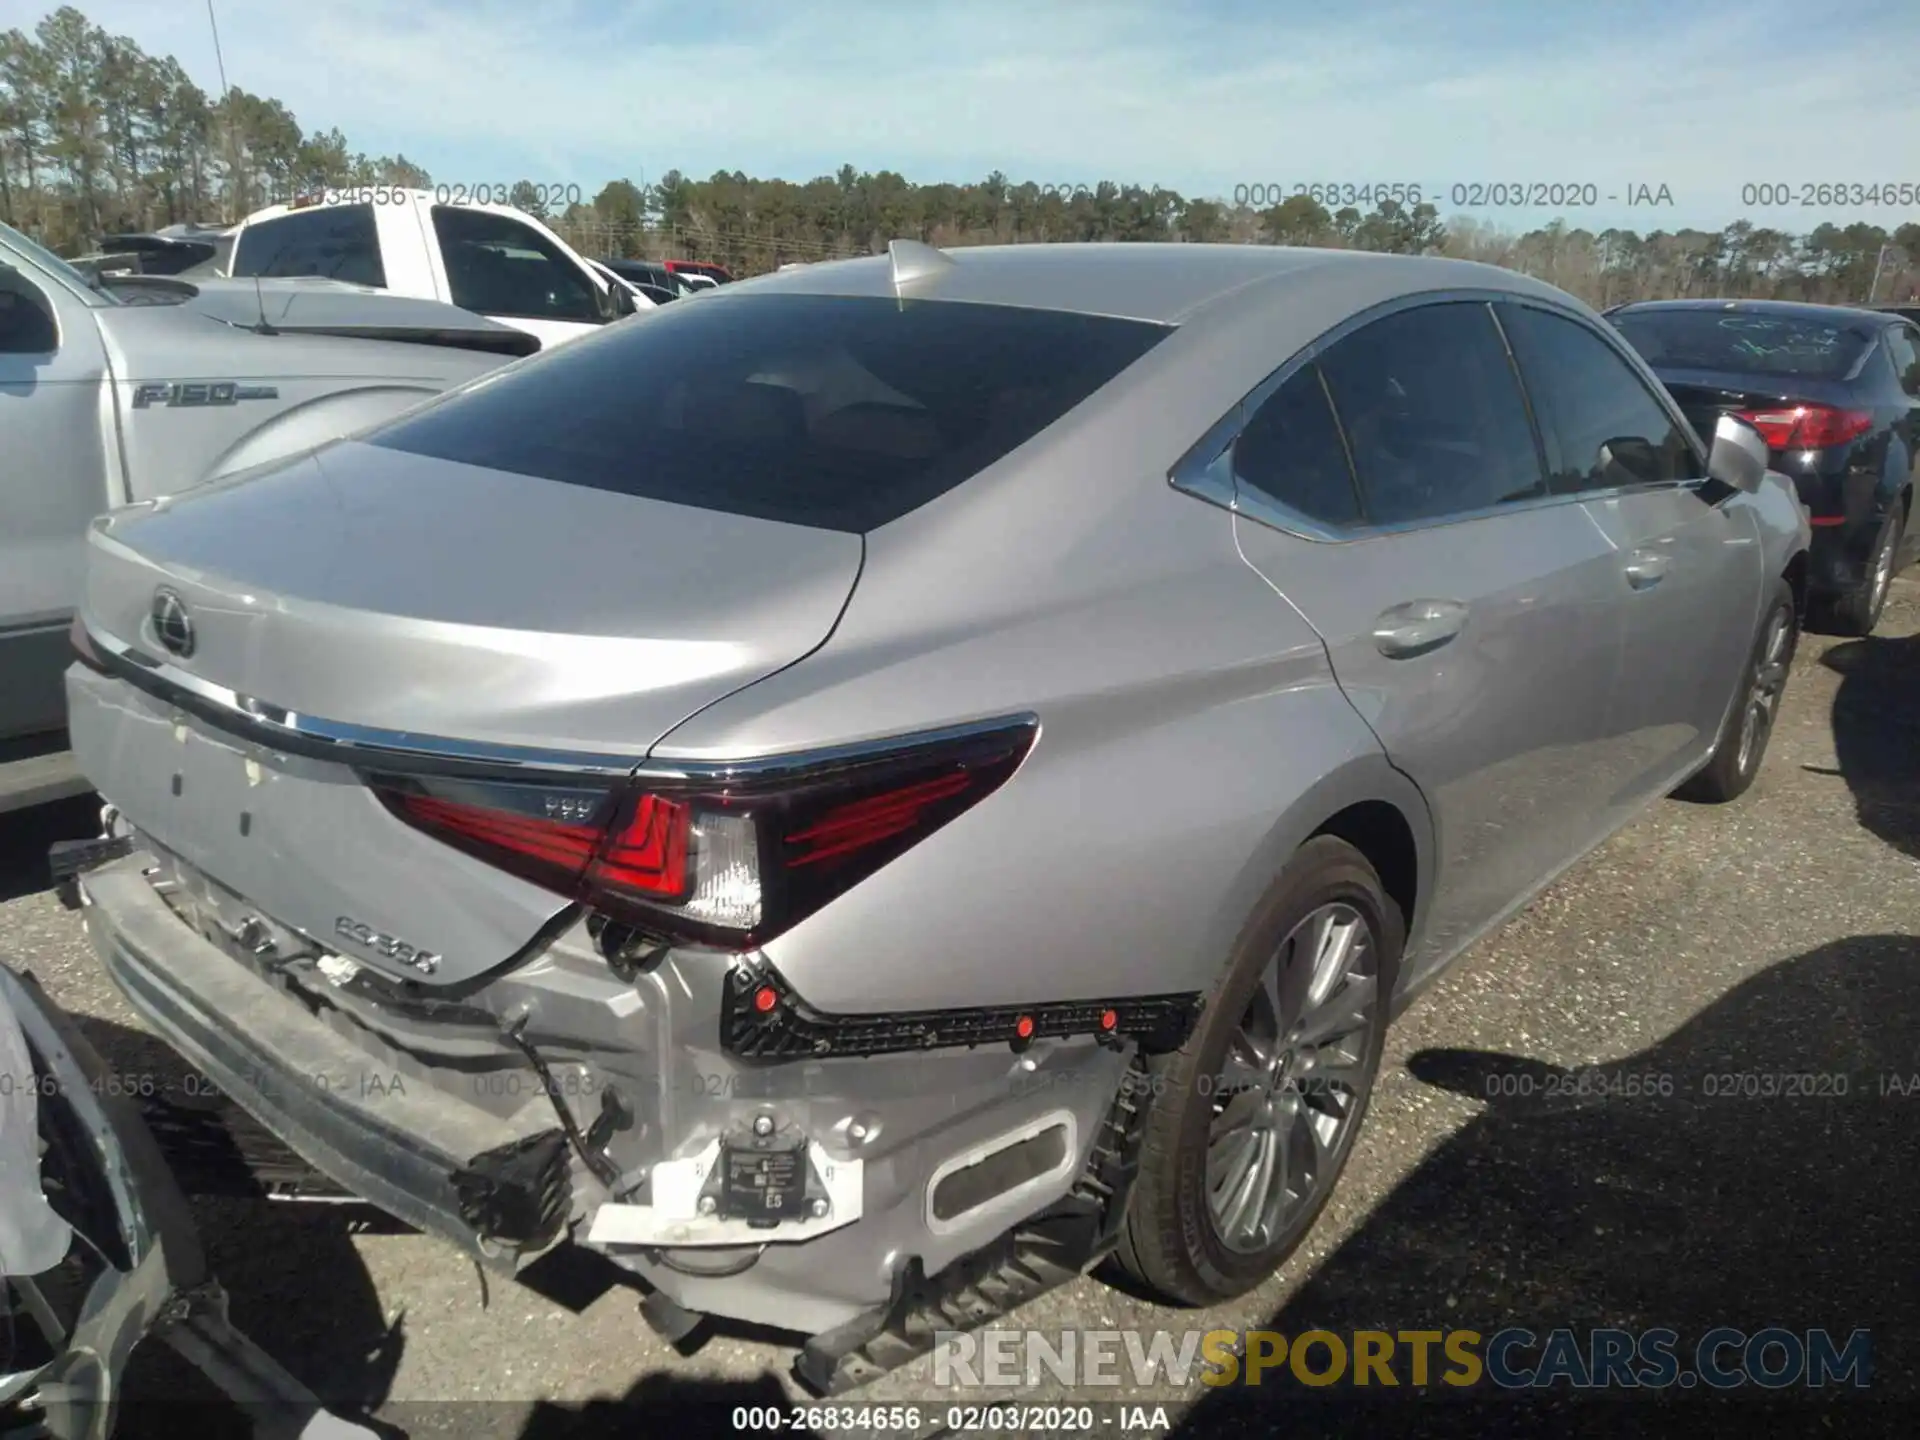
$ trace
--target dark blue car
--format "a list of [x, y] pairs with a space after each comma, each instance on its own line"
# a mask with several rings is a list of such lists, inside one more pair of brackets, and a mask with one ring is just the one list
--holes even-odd
[[1793, 478], [1814, 526], [1809, 583], [1815, 618], [1841, 633], [1868, 635], [1879, 620], [1893, 575], [1913, 557], [1920, 528], [1910, 524], [1913, 492], [1920, 475], [1920, 326], [1897, 312], [1772, 301], [1691, 300], [1632, 304], [1609, 311], [1607, 317], [1658, 373], [1700, 435], [1710, 436], [1720, 414], [1735, 414], [1759, 428], [1772, 451], [1771, 467]]

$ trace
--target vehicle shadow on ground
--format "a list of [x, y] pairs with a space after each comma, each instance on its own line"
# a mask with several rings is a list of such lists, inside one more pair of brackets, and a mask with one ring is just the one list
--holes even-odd
[[1831, 716], [1840, 772], [1853, 796], [1860, 825], [1909, 858], [1920, 858], [1920, 634], [1901, 637], [1874, 636], [1836, 645], [1823, 656], [1822, 663], [1842, 677]]
[[[1692, 1369], [1693, 1346], [1714, 1327], [1826, 1329], [1842, 1344], [1856, 1328], [1870, 1331], [1871, 1387], [1715, 1392], [1737, 1415], [1704, 1400], [1708, 1388], [1574, 1393], [1564, 1381], [1547, 1394], [1435, 1385], [1416, 1392], [1403, 1356], [1400, 1388], [1302, 1385], [1282, 1368], [1259, 1387], [1210, 1390], [1177, 1431], [1195, 1437], [1266, 1433], [1280, 1420], [1322, 1434], [1650, 1433], [1738, 1423], [1746, 1433], [1909, 1434], [1920, 1390], [1920, 1221], [1920, 939], [1882, 934], [1840, 941], [1774, 966], [1731, 992], [1665, 1040], [1626, 1060], [1575, 1077], [1523, 1058], [1476, 1051], [1421, 1051], [1407, 1062], [1416, 1079], [1484, 1102], [1488, 1108], [1429, 1157], [1268, 1321], [1279, 1333], [1431, 1330], [1568, 1330], [1673, 1328], [1682, 1368]], [[1520, 1349], [1515, 1364], [1537, 1363], [1539, 1349]]]
[[544, 1402], [534, 1406], [519, 1433], [519, 1440], [611, 1440], [643, 1435], [669, 1434], [679, 1439], [747, 1433], [759, 1426], [734, 1423], [736, 1409], [759, 1410], [762, 1416], [791, 1413], [792, 1404], [778, 1378], [766, 1374], [756, 1381], [681, 1378], [657, 1373], [645, 1378], [618, 1399], [598, 1400], [575, 1406]]
[[0, 815], [0, 903], [45, 890], [53, 884], [47, 861], [49, 848], [57, 841], [90, 838], [100, 834], [101, 803], [97, 796], [87, 794]]

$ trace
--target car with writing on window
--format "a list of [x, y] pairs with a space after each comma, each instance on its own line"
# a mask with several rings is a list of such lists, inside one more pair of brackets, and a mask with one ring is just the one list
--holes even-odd
[[453, 305], [526, 331], [551, 346], [595, 332], [603, 325], [636, 312], [633, 293], [604, 276], [534, 216], [508, 206], [482, 203], [442, 204], [431, 191], [380, 186], [321, 191], [251, 213], [235, 230], [229, 272], [234, 277], [318, 276]]
[[1380, 1069], [1387, 1023], [1468, 946], [1669, 791], [1729, 801], [1758, 775], [1793, 653], [1809, 536], [1804, 512], [1750, 424], [1724, 417], [1705, 446], [1652, 372], [1594, 312], [1541, 281], [1464, 261], [1250, 245], [1029, 245], [946, 251], [897, 240], [886, 255], [777, 272], [545, 354], [404, 418], [212, 493], [115, 515], [96, 528], [69, 682], [76, 747], [116, 816], [73, 886], [95, 948], [136, 1011], [262, 1123], [343, 1186], [507, 1271], [571, 1238], [647, 1280], [646, 1318], [670, 1336], [713, 1314], [801, 1331], [805, 1383], [835, 1393], [1112, 1255], [1157, 1296], [1206, 1305], [1261, 1284], [1310, 1231], [1346, 1162]]
[[1701, 434], [1710, 434], [1720, 415], [1731, 414], [1752, 422], [1768, 440], [1771, 467], [1793, 478], [1814, 526], [1808, 588], [1820, 620], [1843, 633], [1869, 635], [1882, 615], [1893, 577], [1913, 559], [1920, 541], [1911, 513], [1915, 485], [1920, 479], [1920, 326], [1899, 313], [1775, 301], [1690, 300], [1631, 304], [1607, 316], [1653, 367]]

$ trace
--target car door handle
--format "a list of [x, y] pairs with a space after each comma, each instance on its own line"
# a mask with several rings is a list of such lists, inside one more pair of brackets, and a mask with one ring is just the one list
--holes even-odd
[[1651, 551], [1639, 551], [1632, 556], [1624, 569], [1630, 586], [1636, 590], [1645, 590], [1657, 585], [1666, 576], [1670, 563], [1669, 556]]
[[1390, 658], [1408, 658], [1426, 653], [1448, 643], [1461, 633], [1468, 616], [1468, 607], [1457, 601], [1438, 599], [1421, 599], [1394, 606], [1380, 615], [1373, 629], [1373, 639], [1380, 653]]

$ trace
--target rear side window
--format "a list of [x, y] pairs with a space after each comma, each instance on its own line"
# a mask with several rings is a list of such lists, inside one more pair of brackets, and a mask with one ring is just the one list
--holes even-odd
[[1540, 459], [1521, 389], [1488, 306], [1475, 302], [1448, 302], [1401, 311], [1371, 323], [1336, 342], [1319, 362], [1348, 441], [1369, 521], [1384, 526], [1441, 520], [1547, 494]]
[[1500, 313], [1546, 434], [1555, 491], [1569, 493], [1651, 484], [1667, 484], [1702, 478], [1705, 472], [1682, 427], [1629, 364], [1602, 339], [1574, 321], [1525, 306], [1503, 305]]
[[1891, 327], [1886, 333], [1888, 354], [1902, 388], [1909, 395], [1920, 399], [1920, 331], [1910, 325]]
[[1349, 526], [1362, 518], [1351, 467], [1316, 364], [1309, 364], [1281, 385], [1250, 417], [1235, 443], [1233, 463], [1236, 480], [1297, 513], [1327, 526]]
[[1172, 330], [1167, 326], [1107, 317], [969, 303], [735, 292], [688, 306], [673, 305], [568, 344], [379, 430], [367, 438], [388, 448], [657, 500], [856, 534], [884, 525], [950, 490], [1038, 434], [1127, 368]]
[[384, 289], [386, 282], [372, 205], [316, 206], [244, 227], [233, 250], [232, 276], [285, 277], [316, 276]]
[[1649, 364], [1660, 370], [1681, 369], [1716, 371], [1733, 374], [1841, 380], [1849, 376], [1870, 343], [1870, 336], [1853, 324], [1766, 311], [1687, 308], [1668, 310], [1625, 310], [1609, 316], [1619, 331]]

